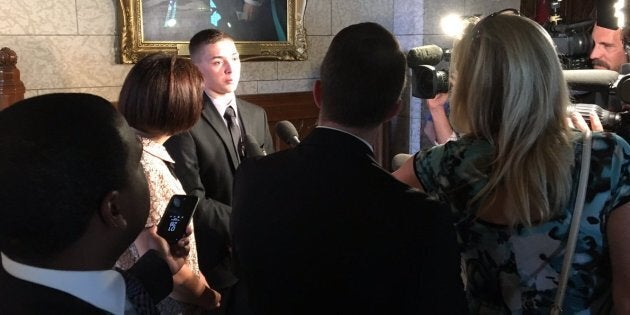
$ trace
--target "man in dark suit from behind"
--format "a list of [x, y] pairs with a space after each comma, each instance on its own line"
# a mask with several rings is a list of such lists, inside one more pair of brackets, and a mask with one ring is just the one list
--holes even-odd
[[120, 272], [113, 269], [117, 259], [136, 238], [145, 225], [149, 209], [148, 188], [140, 163], [142, 149], [131, 128], [109, 102], [97, 96], [86, 94], [50, 94], [23, 100], [0, 112], [0, 215], [3, 227], [0, 231], [0, 244], [2, 267], [0, 271], [0, 313], [11, 314], [152, 314], [157, 312], [155, 304], [168, 295], [172, 288], [172, 276], [183, 264], [189, 249], [180, 242], [180, 259], [173, 259], [167, 251], [168, 245], [154, 231], [142, 233], [157, 251], [150, 250], [128, 271]]
[[[243, 141], [244, 135], [249, 135], [268, 153], [273, 152], [273, 142], [268, 126], [266, 113], [262, 108], [235, 97], [235, 93], [240, 77], [241, 62], [233, 39], [228, 35], [216, 29], [207, 29], [199, 32], [191, 38], [189, 48], [192, 60], [204, 77], [204, 103], [201, 118], [191, 130], [171, 137], [164, 145], [175, 162], [175, 172], [187, 193], [197, 195], [200, 199], [194, 221], [200, 268], [211, 286], [219, 291], [223, 296], [221, 308], [229, 308], [233, 305], [229, 291], [238, 281], [232, 270], [231, 251], [231, 241], [229, 231], [229, 220], [231, 212], [233, 175], [240, 162], [245, 156]], [[240, 131], [241, 138], [237, 145], [234, 144], [225, 114], [230, 106], [236, 114], [237, 127]]]
[[239, 264], [239, 271], [248, 289], [251, 307], [256, 314], [460, 314], [466, 313], [455, 234], [448, 210], [421, 193], [396, 180], [374, 160], [373, 144], [377, 141], [379, 127], [398, 113], [402, 103], [400, 99], [406, 76], [405, 56], [391, 33], [376, 23], [362, 23], [346, 27], [335, 36], [321, 65], [321, 79], [314, 84], [313, 95], [320, 112], [318, 127], [295, 148], [263, 157], [244, 160], [237, 172], [235, 179], [232, 227], [235, 255]]

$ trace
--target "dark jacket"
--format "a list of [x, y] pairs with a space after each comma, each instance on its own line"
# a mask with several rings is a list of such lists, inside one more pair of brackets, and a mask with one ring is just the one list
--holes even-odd
[[295, 148], [258, 159], [247, 159], [241, 164], [235, 178], [232, 224], [233, 242], [241, 276], [248, 289], [252, 309], [258, 314], [464, 314], [466, 309], [455, 233], [448, 210], [422, 193], [398, 181], [377, 164], [369, 147], [356, 137], [336, 130], [317, 128]]
[[[164, 145], [175, 162], [175, 172], [186, 192], [198, 196], [200, 200], [194, 219], [194, 224], [200, 269], [214, 289], [222, 289], [231, 286], [237, 281], [231, 269], [229, 223], [229, 219], [231, 211], [233, 175], [239, 163], [230, 134], [223, 119], [209, 98], [204, 93], [204, 106], [201, 118], [191, 130], [171, 137]], [[273, 141], [268, 127], [266, 113], [262, 108], [237, 98], [237, 107], [243, 135], [251, 135], [268, 153], [273, 152]]]

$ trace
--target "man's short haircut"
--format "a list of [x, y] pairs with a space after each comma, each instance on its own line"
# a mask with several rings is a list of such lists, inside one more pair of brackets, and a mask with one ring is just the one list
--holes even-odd
[[127, 164], [129, 148], [119, 132], [119, 127], [125, 123], [123, 118], [107, 100], [94, 95], [73, 93], [65, 94], [60, 93], [38, 96], [23, 100], [0, 112], [0, 212], [3, 227], [0, 231], [0, 249], [9, 256], [32, 260], [42, 260], [60, 252], [78, 240], [85, 232], [90, 220], [98, 209], [107, 192], [124, 188], [128, 182]]
[[321, 79], [323, 90], [323, 97], [322, 113], [326, 118], [350, 127], [373, 127], [379, 125], [386, 119], [388, 114], [399, 99], [406, 79], [406, 58], [394, 36], [387, 30], [377, 23], [361, 23], [346, 27], [334, 37], [321, 66]]
[[189, 46], [189, 52], [193, 61], [193, 62], [197, 62], [198, 53], [201, 49], [207, 45], [213, 44], [226, 39], [234, 41], [234, 39], [228, 34], [217, 29], [205, 29], [197, 33], [190, 39]]
[[158, 53], [146, 57], [139, 61], [131, 70], [125, 80], [121, 89], [118, 105], [120, 111], [126, 119], [129, 125], [152, 136], [169, 134], [173, 135], [191, 128], [199, 119], [203, 105], [203, 78], [197, 67], [188, 60], [180, 57]]

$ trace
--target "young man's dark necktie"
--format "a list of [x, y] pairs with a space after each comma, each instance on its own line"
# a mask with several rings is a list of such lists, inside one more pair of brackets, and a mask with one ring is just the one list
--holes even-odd
[[226, 119], [227, 123], [232, 139], [235, 150], [240, 162], [241, 154], [240, 146], [241, 140], [241, 131], [236, 121], [236, 114], [232, 106], [228, 106], [225, 112], [224, 117]]

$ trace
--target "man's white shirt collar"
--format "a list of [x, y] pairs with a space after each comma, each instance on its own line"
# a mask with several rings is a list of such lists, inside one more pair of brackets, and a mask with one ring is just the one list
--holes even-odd
[[[209, 96], [218, 112], [223, 117], [228, 106], [232, 106], [236, 114], [236, 119], [238, 125], [239, 121], [239, 113], [236, 102], [235, 95], [234, 93], [230, 93], [217, 98], [214, 98]], [[227, 121], [223, 120], [225, 121], [227, 127]]]
[[38, 284], [65, 292], [97, 307], [113, 314], [125, 314], [126, 294], [126, 287], [124, 279], [120, 273], [114, 270], [92, 271], [70, 271], [46, 269], [22, 264], [12, 260], [3, 253], [0, 253], [2, 261], [2, 265], [6, 272], [15, 277], [22, 280]]

